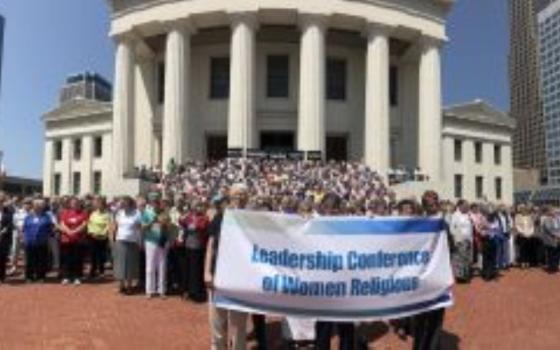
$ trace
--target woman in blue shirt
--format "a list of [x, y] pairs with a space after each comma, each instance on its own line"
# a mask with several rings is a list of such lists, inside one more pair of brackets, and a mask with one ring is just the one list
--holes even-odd
[[33, 203], [33, 207], [31, 213], [25, 218], [23, 226], [23, 232], [26, 258], [25, 277], [28, 283], [36, 281], [44, 282], [48, 266], [48, 238], [52, 233], [54, 225], [50, 215], [46, 212], [44, 200], [37, 199]]

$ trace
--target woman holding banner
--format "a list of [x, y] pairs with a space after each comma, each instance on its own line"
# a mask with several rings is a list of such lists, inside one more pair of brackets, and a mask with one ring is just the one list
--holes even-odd
[[[429, 311], [416, 315], [413, 319], [414, 329], [414, 337], [413, 350], [436, 350], [440, 348], [440, 343], [441, 335], [445, 314], [445, 308], [440, 308]], [[423, 206], [425, 216], [432, 217], [441, 216], [438, 194], [434, 191], [426, 191], [422, 197], [422, 208]]]
[[[340, 337], [339, 348], [341, 350], [350, 350], [354, 349], [355, 335], [355, 327], [353, 322], [332, 322], [320, 321], [316, 323], [316, 331], [315, 348], [321, 350], [330, 349], [331, 342], [331, 338], [335, 330], [338, 329], [339, 339]], [[321, 215], [330, 216], [340, 215], [341, 204], [341, 198], [333, 193], [328, 193], [322, 198], [320, 206]]]
[[[209, 313], [211, 332], [211, 349], [216, 350], [224, 350], [228, 348], [228, 321], [231, 328], [229, 332], [232, 336], [232, 349], [237, 350], [246, 350], [247, 313], [238, 311], [224, 309], [217, 307], [213, 303], [209, 303]], [[226, 199], [222, 198], [215, 201], [216, 213], [211, 221], [209, 229], [210, 238], [207, 247], [207, 251], [205, 265], [205, 282], [208, 288], [211, 292], [213, 288], [213, 283], [219, 251], [218, 252], [223, 216], [223, 212], [227, 203]], [[229, 207], [233, 209], [244, 209], [248, 201], [248, 191], [246, 186], [242, 184], [234, 184], [230, 191], [230, 197], [231, 203]], [[255, 328], [265, 325], [256, 323]], [[264, 317], [262, 317], [262, 323], [264, 323]], [[255, 333], [259, 334], [258, 328]]]

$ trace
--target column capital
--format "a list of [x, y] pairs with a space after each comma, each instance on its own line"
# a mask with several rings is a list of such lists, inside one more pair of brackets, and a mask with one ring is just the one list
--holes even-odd
[[445, 44], [447, 40], [445, 39], [435, 37], [427, 35], [422, 35], [419, 39], [419, 43], [423, 49], [432, 48], [436, 47], [434, 48], [440, 49]]
[[182, 18], [182, 19], [167, 21], [160, 23], [167, 33], [175, 30], [180, 31], [186, 34], [194, 34], [197, 30], [193, 22], [190, 18]]
[[229, 12], [229, 16], [231, 23], [231, 27], [235, 27], [240, 24], [244, 24], [250, 27], [254, 30], [258, 29], [259, 25], [258, 17], [256, 12], [248, 11], [237, 11], [235, 12]]
[[382, 36], [389, 37], [395, 28], [394, 26], [389, 25], [380, 23], [372, 22], [367, 22], [364, 27], [362, 34], [363, 36], [367, 38], [371, 38], [377, 36]]
[[326, 15], [313, 13], [298, 13], [298, 25], [302, 30], [310, 26], [318, 26], [322, 30], [326, 30], [328, 23], [328, 18]]
[[132, 30], [131, 29], [130, 31], [119, 33], [112, 36], [112, 38], [116, 44], [125, 44], [132, 45], [139, 41], [141, 37], [140, 36], [136, 31]]

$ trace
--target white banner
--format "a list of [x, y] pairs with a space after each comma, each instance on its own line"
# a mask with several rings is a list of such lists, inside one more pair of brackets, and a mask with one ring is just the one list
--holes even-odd
[[215, 280], [214, 303], [223, 308], [249, 312], [313, 318], [321, 320], [367, 320], [390, 319], [412, 315], [432, 309], [451, 306], [452, 302], [450, 290], [453, 283], [448, 246], [443, 220], [436, 218], [408, 218], [388, 217], [372, 219], [361, 217], [321, 217], [308, 219], [295, 215], [234, 210], [228, 210], [225, 214], [221, 232]]

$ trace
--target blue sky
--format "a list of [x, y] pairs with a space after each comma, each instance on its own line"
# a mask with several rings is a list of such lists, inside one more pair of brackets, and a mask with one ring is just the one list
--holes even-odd
[[[57, 105], [59, 88], [68, 74], [88, 70], [96, 71], [112, 80], [113, 72], [113, 43], [107, 36], [109, 25], [108, 11], [104, 0], [1, 0], [0, 11], [6, 19], [2, 87], [0, 99], [0, 148], [5, 154], [5, 163], [10, 174], [40, 178], [42, 173], [43, 141], [43, 127], [40, 116]], [[444, 49], [443, 72], [444, 103], [449, 104], [480, 98], [484, 99], [504, 110], [508, 107], [507, 62], [508, 34], [506, 0], [459, 0], [449, 18], [448, 29], [449, 42]]]

